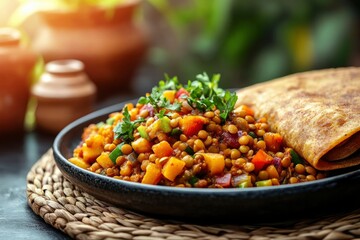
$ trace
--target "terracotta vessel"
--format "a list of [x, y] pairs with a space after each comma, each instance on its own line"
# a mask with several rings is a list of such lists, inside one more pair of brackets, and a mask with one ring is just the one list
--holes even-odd
[[45, 62], [61, 59], [77, 59], [83, 62], [86, 68], [85, 70], [92, 81], [96, 84], [100, 98], [105, 97], [110, 94], [126, 91], [131, 89], [131, 81], [135, 74], [145, 55], [148, 45], [147, 37], [143, 29], [134, 22], [134, 15], [136, 11], [140, 6], [140, 1], [136, 0], [127, 0], [112, 10], [106, 10], [95, 7], [85, 7], [73, 12], [65, 11], [44, 11], [37, 13], [40, 20], [41, 26], [37, 27], [38, 32], [32, 35], [32, 48], [43, 55]]
[[36, 101], [35, 118], [35, 127], [40, 130], [44, 130], [55, 135], [57, 133], [69, 123], [89, 113], [94, 110], [94, 106], [96, 99], [96, 87], [84, 71], [84, 65], [81, 61], [70, 59], [52, 61], [46, 64], [45, 71], [41, 76], [39, 80], [32, 88], [32, 95]]
[[22, 45], [20, 41], [21, 37], [21, 33], [17, 30], [12, 28], [0, 28], [0, 134], [11, 133], [19, 133], [24, 131], [24, 122], [30, 93], [31, 79], [31, 73], [37, 61], [37, 54], [33, 52], [26, 47]]

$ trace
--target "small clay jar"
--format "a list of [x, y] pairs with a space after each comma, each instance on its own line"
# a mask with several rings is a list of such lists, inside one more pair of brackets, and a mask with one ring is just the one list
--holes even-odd
[[96, 96], [97, 90], [95, 85], [84, 71], [84, 65], [81, 61], [73, 59], [65, 59], [52, 61], [46, 64], [44, 73], [41, 76], [38, 82], [32, 88], [32, 95], [36, 101], [35, 118], [35, 129], [44, 130], [52, 134], [56, 134], [67, 125], [73, 121], [89, 113], [94, 110], [94, 105], [96, 101]]
[[38, 55], [25, 46], [21, 44], [21, 34], [17, 29], [11, 28], [0, 28], [0, 134], [11, 134], [25, 132], [24, 124], [30, 92], [31, 80], [31, 73], [36, 64]]

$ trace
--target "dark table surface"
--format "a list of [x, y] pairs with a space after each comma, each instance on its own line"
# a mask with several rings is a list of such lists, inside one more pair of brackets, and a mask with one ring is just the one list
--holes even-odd
[[[26, 177], [31, 168], [48, 149], [52, 147], [55, 135], [34, 129], [34, 130], [23, 133], [17, 134], [12, 137], [1, 135], [0, 146], [0, 239], [58, 239], [70, 239], [66, 234], [48, 224], [39, 216], [34, 213], [27, 203], [26, 190]], [[117, 103], [139, 97], [143, 93], [137, 92], [130, 92], [99, 100], [98, 101], [94, 111]]]

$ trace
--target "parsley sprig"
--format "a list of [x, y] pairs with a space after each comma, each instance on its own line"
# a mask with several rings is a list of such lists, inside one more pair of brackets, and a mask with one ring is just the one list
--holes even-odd
[[126, 106], [123, 110], [123, 113], [124, 117], [121, 122], [120, 122], [115, 126], [113, 130], [115, 134], [115, 139], [122, 139], [123, 141], [128, 143], [134, 140], [133, 131], [137, 128], [140, 123], [145, 121], [145, 119], [141, 118], [138, 119], [134, 121], [131, 121], [131, 117], [130, 115], [127, 107]]
[[218, 84], [220, 80], [220, 74], [214, 74], [210, 80], [209, 76], [205, 73], [196, 76], [196, 80], [187, 82], [186, 90], [190, 93], [190, 97], [186, 99], [190, 105], [202, 111], [207, 111], [212, 110], [215, 108], [221, 110], [220, 117], [223, 122], [228, 118], [229, 114], [234, 108], [235, 104], [237, 100], [237, 96], [235, 92], [232, 93], [228, 91], [218, 87]]
[[144, 96], [139, 98], [138, 103], [143, 104], [151, 104], [154, 108], [156, 112], [158, 112], [162, 109], [168, 109], [174, 111], [179, 111], [181, 107], [180, 103], [176, 102], [172, 104], [163, 96], [163, 92], [166, 90], [177, 90], [179, 89], [181, 85], [178, 80], [177, 77], [169, 78], [168, 75], [165, 75], [165, 80], [161, 80], [158, 85], [158, 86], [153, 87], [152, 91], [149, 95], [144, 97]]

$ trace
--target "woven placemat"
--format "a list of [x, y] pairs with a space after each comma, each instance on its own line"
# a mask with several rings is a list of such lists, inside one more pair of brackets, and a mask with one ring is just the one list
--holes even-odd
[[194, 224], [173, 220], [158, 219], [135, 213], [131, 211], [114, 206], [105, 202], [101, 201], [81, 190], [65, 179], [55, 163], [51, 148], [33, 165], [27, 176], [27, 196], [28, 204], [35, 213], [43, 218], [45, 222], [62, 231], [74, 239], [225, 239], [250, 239], [255, 240], [278, 239], [304, 239], [308, 240], [313, 239], [340, 240], [360, 238], [360, 209], [349, 214], [308, 221], [304, 221], [284, 226], [267, 226], [215, 224], [211, 225]]

